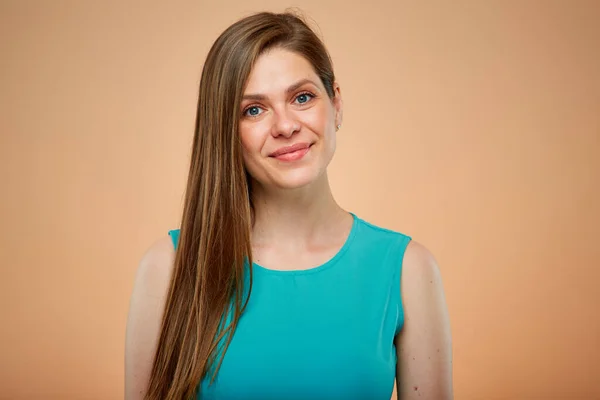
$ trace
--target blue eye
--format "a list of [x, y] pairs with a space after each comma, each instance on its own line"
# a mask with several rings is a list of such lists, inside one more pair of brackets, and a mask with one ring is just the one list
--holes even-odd
[[258, 116], [260, 113], [260, 108], [255, 106], [253, 106], [248, 108], [244, 111], [244, 115], [250, 116], [253, 117]]
[[296, 97], [296, 99], [300, 104], [304, 104], [311, 100], [314, 96], [312, 94], [308, 93], [302, 93]]

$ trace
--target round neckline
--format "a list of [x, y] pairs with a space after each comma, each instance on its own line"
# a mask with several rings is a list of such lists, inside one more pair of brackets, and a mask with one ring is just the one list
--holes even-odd
[[265, 273], [275, 275], [287, 275], [285, 276], [312, 274], [320, 272], [330, 268], [335, 265], [340, 258], [346, 253], [352, 242], [356, 234], [358, 222], [358, 218], [354, 213], [350, 212], [349, 213], [353, 218], [352, 226], [349, 233], [343, 245], [334, 256], [324, 263], [320, 265], [306, 269], [292, 270], [277, 270], [264, 267], [254, 262], [252, 264], [253, 272]]

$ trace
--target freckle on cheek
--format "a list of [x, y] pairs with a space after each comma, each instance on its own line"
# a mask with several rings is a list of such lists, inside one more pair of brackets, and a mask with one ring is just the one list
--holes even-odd
[[416, 391], [418, 390], [418, 386], [414, 386], [413, 388], [415, 392]]

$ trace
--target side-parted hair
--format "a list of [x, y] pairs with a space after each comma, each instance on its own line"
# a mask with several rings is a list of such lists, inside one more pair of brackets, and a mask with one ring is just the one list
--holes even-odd
[[239, 20], [224, 31], [211, 47], [203, 68], [200, 84], [192, 152], [179, 238], [170, 285], [163, 315], [161, 329], [146, 396], [147, 400], [187, 400], [199, 395], [200, 383], [210, 372], [214, 380], [241, 315], [246, 307], [252, 284], [252, 271], [244, 263], [252, 264], [250, 235], [253, 216], [251, 181], [243, 163], [242, 149], [238, 132], [242, 96], [251, 70], [257, 58], [267, 50], [277, 47], [297, 53], [308, 60], [321, 80], [330, 98], [334, 97], [334, 76], [331, 59], [323, 43], [301, 18], [290, 12], [281, 13], [261, 12]]

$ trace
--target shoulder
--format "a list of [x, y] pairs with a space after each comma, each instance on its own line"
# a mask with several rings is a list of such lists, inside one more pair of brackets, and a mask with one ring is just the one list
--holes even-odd
[[403, 306], [406, 323], [410, 324], [410, 320], [418, 325], [424, 324], [430, 327], [438, 327], [440, 332], [446, 330], [448, 322], [446, 301], [440, 269], [434, 256], [425, 246], [415, 241], [411, 241], [406, 250], [403, 262], [401, 278], [401, 302]]
[[439, 269], [437, 261], [431, 252], [422, 244], [414, 240], [411, 240], [406, 249], [403, 262], [403, 270], [413, 275], [421, 275], [426, 276], [439, 273]]
[[129, 310], [127, 319], [125, 353], [125, 390], [127, 399], [134, 399], [143, 398], [150, 376], [154, 356], [160, 333], [162, 315], [170, 283], [175, 255], [174, 247], [170, 237], [166, 236], [157, 240], [145, 251], [139, 263], [130, 300]]
[[156, 240], [147, 248], [143, 254], [140, 262], [140, 266], [154, 266], [161, 265], [165, 266], [167, 261], [173, 260], [175, 255], [175, 250], [172, 238], [168, 235], [166, 235]]
[[139, 263], [136, 276], [136, 285], [141, 285], [149, 288], [162, 287], [169, 281], [172, 272], [175, 255], [174, 245], [170, 236], [165, 236], [152, 243], [142, 256]]
[[145, 252], [140, 259], [135, 278], [130, 300], [129, 318], [130, 322], [139, 323], [142, 328], [147, 324], [154, 325], [157, 320], [161, 318], [164, 305], [167, 296], [173, 269], [175, 256], [175, 250], [170, 238], [166, 236], [155, 241]]
[[433, 254], [422, 244], [412, 239], [406, 248], [402, 264], [402, 273], [401, 278], [402, 292], [405, 297], [411, 297], [420, 299], [441, 293], [442, 289], [442, 283], [440, 269], [437, 261]]
[[423, 245], [415, 241], [411, 241], [406, 250], [403, 264], [401, 282], [401, 301], [404, 307], [405, 324], [397, 337], [396, 346], [399, 355], [397, 377], [399, 398], [413, 398], [417, 395], [432, 399], [452, 399], [452, 342], [449, 317], [439, 268], [436, 260], [430, 251]]
[[152, 318], [159, 317], [162, 311], [169, 287], [174, 264], [175, 255], [175, 251], [170, 237], [166, 236], [155, 241], [145, 252], [141, 258], [137, 269], [130, 301], [130, 312], [129, 317], [137, 320], [144, 316], [148, 316]]
[[397, 248], [399, 248], [401, 257], [402, 257], [408, 244], [412, 240], [411, 237], [399, 231], [385, 227], [376, 224], [358, 217], [356, 217], [358, 229], [362, 241], [386, 249], [390, 246]]

